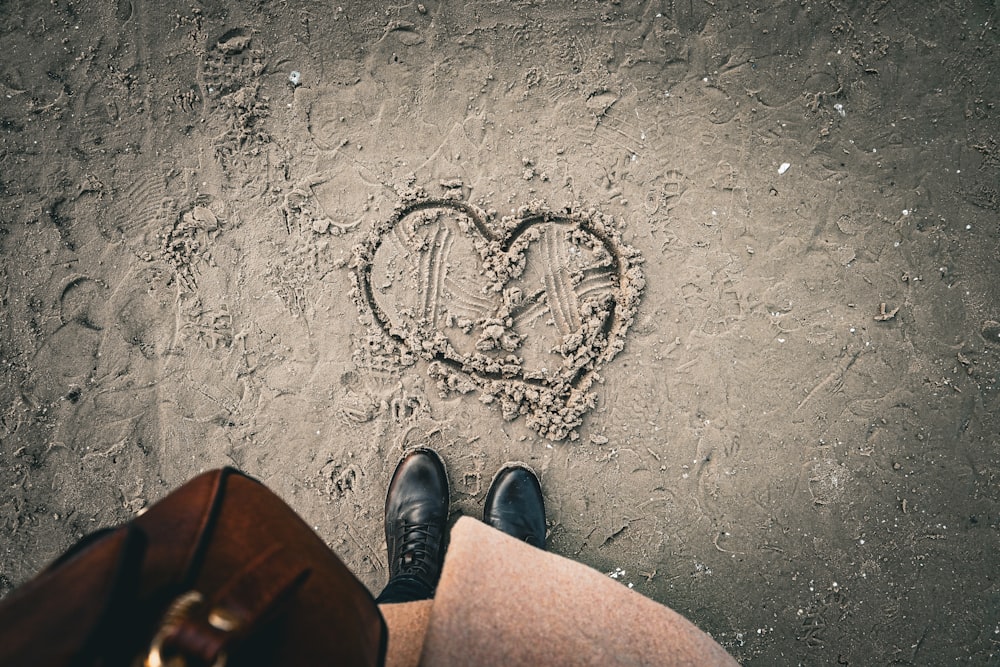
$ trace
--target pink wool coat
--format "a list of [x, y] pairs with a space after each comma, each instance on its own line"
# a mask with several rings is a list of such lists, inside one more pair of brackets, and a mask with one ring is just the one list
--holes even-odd
[[522, 543], [475, 520], [463, 517], [454, 525], [441, 580], [433, 600], [379, 606], [389, 628], [387, 667], [424, 665], [438, 667], [474, 665], [534, 666], [539, 665], [647, 665], [654, 666], [710, 665], [729, 666], [738, 664], [716, 642], [680, 615], [588, 567]]

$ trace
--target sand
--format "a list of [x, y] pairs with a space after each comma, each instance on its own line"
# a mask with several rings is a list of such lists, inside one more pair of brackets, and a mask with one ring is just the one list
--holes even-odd
[[303, 515], [374, 592], [386, 579], [381, 510], [388, 477], [406, 446], [433, 445], [449, 465], [455, 514], [479, 515], [491, 476], [506, 460], [525, 460], [540, 473], [549, 510], [550, 546], [687, 615], [746, 664], [932, 664], [996, 660], [1000, 622], [996, 576], [1000, 458], [1000, 230], [997, 12], [993, 2], [783, 2], [756, 9], [728, 0], [515, 3], [281, 3], [22, 0], [0, 3], [0, 594], [7, 593], [84, 534], [128, 519], [201, 470], [233, 464], [267, 483]]

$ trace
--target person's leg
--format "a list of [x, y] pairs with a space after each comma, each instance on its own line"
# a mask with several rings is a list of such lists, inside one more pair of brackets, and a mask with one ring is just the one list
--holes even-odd
[[507, 463], [496, 475], [487, 494], [484, 506], [484, 523], [519, 540], [544, 550], [546, 537], [546, 527], [544, 502], [539, 481], [535, 473], [523, 463]]
[[443, 562], [446, 527], [449, 511], [449, 485], [444, 464], [436, 453], [428, 449], [417, 449], [405, 455], [396, 468], [387, 490], [385, 516], [385, 528], [389, 565], [389, 581], [375, 601], [380, 604], [407, 602], [432, 598], [440, 576]]

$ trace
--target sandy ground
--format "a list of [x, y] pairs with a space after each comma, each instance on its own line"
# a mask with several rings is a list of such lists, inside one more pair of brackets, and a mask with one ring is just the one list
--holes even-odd
[[997, 581], [1000, 474], [1000, 220], [997, 9], [994, 2], [776, 2], [758, 10], [730, 0], [516, 3], [436, 2], [386, 4], [210, 0], [163, 4], [144, 0], [5, 0], [0, 7], [0, 589], [5, 594], [88, 531], [127, 519], [200, 470], [232, 464], [265, 481], [299, 511], [374, 591], [387, 579], [380, 514], [388, 477], [405, 446], [430, 443], [449, 464], [455, 513], [478, 515], [493, 472], [506, 460], [527, 460], [540, 474], [547, 497], [551, 549], [592, 566], [689, 616], [747, 665], [996, 663], [1000, 649], [1000, 592]]

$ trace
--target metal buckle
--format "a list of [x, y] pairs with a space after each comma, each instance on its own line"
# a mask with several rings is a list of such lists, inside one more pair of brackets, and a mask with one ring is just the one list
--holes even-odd
[[[145, 667], [186, 667], [189, 663], [181, 653], [164, 658], [163, 649], [166, 638], [184, 622], [196, 616], [204, 617], [210, 625], [223, 632], [234, 632], [238, 626], [238, 620], [226, 610], [219, 608], [208, 610], [205, 598], [200, 592], [192, 590], [176, 598], [167, 609], [158, 629], [151, 642], [147, 656], [144, 662]], [[217, 657], [212, 667], [225, 667], [228, 655], [224, 650]]]

